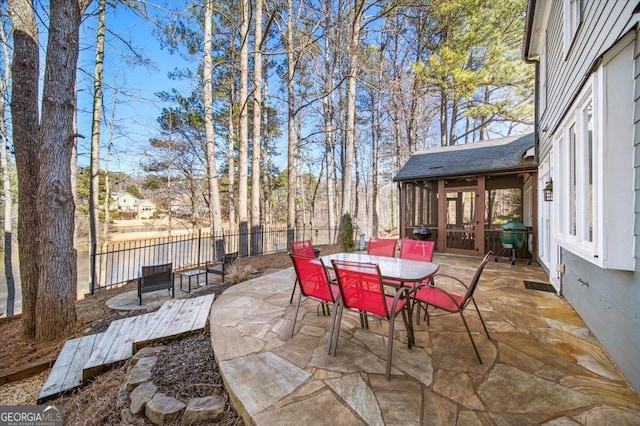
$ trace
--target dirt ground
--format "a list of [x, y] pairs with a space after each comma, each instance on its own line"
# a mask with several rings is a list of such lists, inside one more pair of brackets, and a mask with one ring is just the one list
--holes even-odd
[[[104, 331], [112, 321], [136, 314], [142, 314], [148, 312], [122, 313], [109, 309], [105, 302], [116, 294], [137, 289], [134, 281], [126, 285], [87, 296], [76, 303], [77, 324], [72, 335], [44, 344], [37, 344], [23, 339], [20, 332], [21, 322], [19, 317], [0, 320], [0, 335], [3, 343], [0, 347], [0, 377], [10, 370], [20, 369], [32, 364], [55, 359], [67, 339]], [[207, 331], [198, 335], [185, 338], [165, 345], [162, 352], [163, 368], [154, 370], [154, 382], [160, 382], [163, 392], [181, 399], [217, 394], [229, 399], [216, 366]], [[121, 409], [126, 408], [126, 404], [118, 403], [118, 388], [124, 380], [127, 364], [99, 376], [90, 384], [71, 394], [50, 402], [63, 405], [65, 416], [65, 424], [131, 424], [121, 417]], [[40, 389], [48, 375], [47, 371], [22, 381], [0, 386], [0, 405], [34, 404]], [[238, 261], [238, 273], [229, 280], [232, 286], [235, 277], [238, 282], [271, 269], [283, 269], [291, 266], [291, 261], [286, 252], [267, 255], [242, 258]], [[228, 402], [227, 415], [218, 423], [224, 425], [243, 424]], [[339, 251], [338, 246], [323, 246], [322, 255]], [[229, 287], [211, 286], [205, 290], [218, 293]], [[134, 424], [148, 424], [144, 418]]]

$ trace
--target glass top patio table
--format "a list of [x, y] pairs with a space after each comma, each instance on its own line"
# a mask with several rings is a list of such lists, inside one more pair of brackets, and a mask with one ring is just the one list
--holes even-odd
[[[432, 262], [421, 261], [391, 257], [379, 256], [356, 253], [335, 253], [337, 254], [326, 255], [321, 257], [322, 261], [327, 268], [332, 268], [331, 260], [340, 260], [354, 262], [366, 262], [378, 264], [383, 280], [393, 280], [403, 282], [420, 282], [430, 277], [438, 271], [439, 265]], [[385, 282], [383, 283], [393, 285], [393, 282]]]

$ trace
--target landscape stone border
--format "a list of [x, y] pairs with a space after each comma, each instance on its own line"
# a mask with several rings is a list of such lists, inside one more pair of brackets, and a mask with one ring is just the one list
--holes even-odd
[[194, 398], [184, 402], [160, 392], [152, 380], [152, 370], [157, 362], [157, 354], [162, 350], [164, 346], [149, 346], [138, 351], [132, 358], [126, 376], [125, 382], [120, 386], [118, 404], [124, 420], [133, 423], [136, 416], [144, 415], [149, 420], [155, 424], [162, 425], [172, 422], [181, 416], [181, 425], [197, 424], [203, 422], [215, 422], [222, 418], [225, 412], [226, 406], [225, 400], [218, 396], [213, 396]]

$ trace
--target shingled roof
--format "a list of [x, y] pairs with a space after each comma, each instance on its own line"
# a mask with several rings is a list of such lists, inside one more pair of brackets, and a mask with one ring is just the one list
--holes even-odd
[[506, 172], [533, 171], [537, 170], [537, 165], [531, 156], [525, 156], [526, 152], [534, 147], [534, 134], [522, 135], [487, 141], [426, 150], [414, 153], [393, 180], [397, 182], [419, 179], [430, 179], [463, 176], [501, 173]]

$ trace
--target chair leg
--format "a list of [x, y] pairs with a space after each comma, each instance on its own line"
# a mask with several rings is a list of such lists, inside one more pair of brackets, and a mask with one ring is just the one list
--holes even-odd
[[471, 341], [473, 348], [476, 354], [480, 364], [482, 364], [482, 361], [480, 355], [473, 338], [467, 323], [465, 319], [462, 311], [459, 311], [460, 314], [469, 337]]
[[295, 327], [300, 304], [301, 300], [302, 293], [300, 292], [296, 307], [294, 316], [292, 329], [291, 333], [291, 337], [292, 339], [295, 331]]
[[290, 305], [293, 301], [293, 299], [296, 287], [298, 283], [298, 279], [296, 277], [296, 279], [293, 286], [290, 299]]
[[389, 320], [389, 329], [387, 354], [386, 369], [385, 377], [387, 381], [390, 381], [390, 373], [392, 356], [393, 344], [393, 335], [394, 331], [395, 315], [393, 315]]
[[414, 344], [415, 346], [415, 341], [413, 328], [411, 324], [411, 318], [412, 312], [406, 313], [404, 308], [402, 311], [402, 315], [406, 330], [407, 330], [408, 348], [409, 350]]
[[330, 341], [330, 354], [334, 356], [336, 355], [337, 347], [337, 343], [339, 338], [339, 334], [341, 325], [341, 319], [344, 307], [341, 303], [336, 308], [336, 316], [332, 334]]
[[487, 328], [479, 310], [479, 309], [473, 298], [472, 297], [472, 301], [480, 319], [485, 332], [489, 340], [491, 340], [491, 338], [488, 332]]

